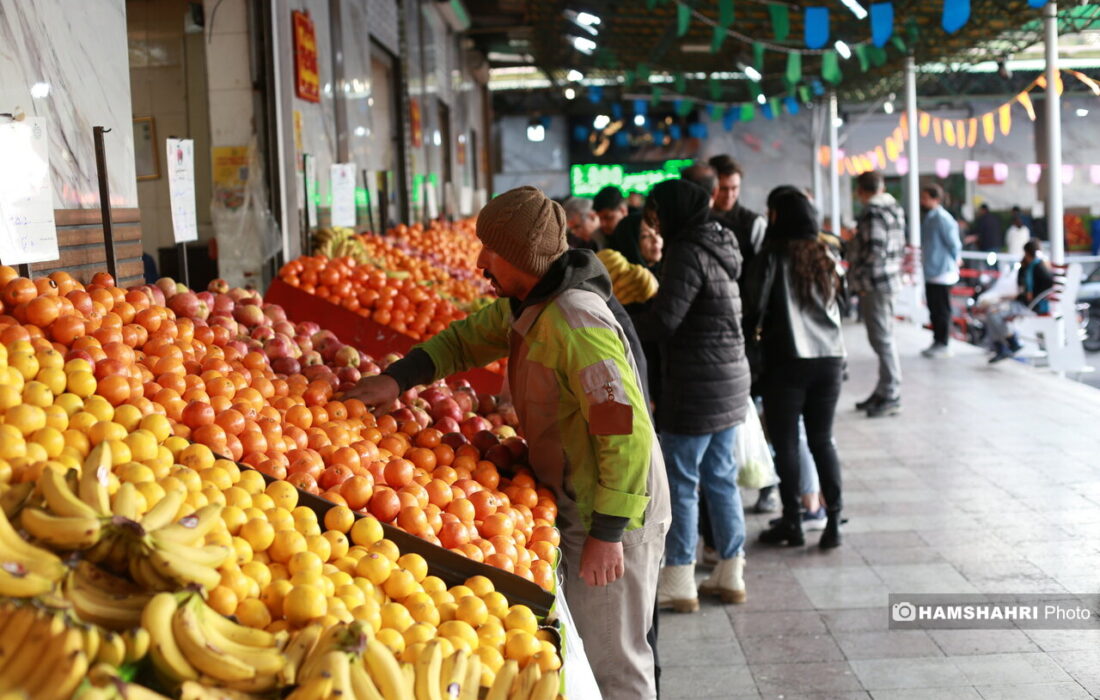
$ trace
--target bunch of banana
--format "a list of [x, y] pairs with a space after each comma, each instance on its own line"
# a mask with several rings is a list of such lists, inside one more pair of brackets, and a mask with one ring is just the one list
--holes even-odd
[[27, 504], [21, 509], [19, 517], [22, 528], [34, 538], [57, 550], [66, 551], [91, 549], [99, 543], [104, 533], [104, 525], [112, 514], [107, 484], [111, 469], [111, 447], [104, 442], [94, 448], [87, 458], [78, 477], [75, 469], [65, 472], [47, 467], [38, 479], [37, 490], [48, 510]]
[[560, 686], [559, 671], [541, 672], [537, 663], [529, 663], [520, 671], [517, 661], [509, 659], [499, 670], [484, 700], [554, 700], [559, 697], [558, 693]]
[[81, 686], [73, 696], [73, 700], [169, 700], [169, 699], [137, 683], [124, 681], [119, 675], [117, 667], [111, 664], [101, 662], [92, 667], [87, 676], [87, 683]]
[[151, 596], [142, 589], [85, 561], [80, 561], [66, 577], [63, 586], [65, 597], [70, 601], [73, 613], [81, 620], [114, 631], [122, 631], [132, 629], [140, 625], [142, 611]]
[[286, 641], [286, 636], [240, 625], [209, 608], [199, 595], [187, 593], [181, 596], [163, 591], [152, 597], [142, 613], [142, 624], [152, 639], [150, 654], [157, 670], [171, 682], [201, 681], [203, 685], [216, 686], [247, 693], [267, 693], [277, 686], [277, 674], [288, 663], [282, 649]]
[[366, 262], [368, 252], [362, 242], [355, 234], [353, 229], [342, 227], [320, 229], [314, 236], [314, 253], [331, 258], [346, 257], [350, 256], [360, 263]]
[[15, 529], [4, 513], [0, 510], [0, 595], [19, 598], [33, 597], [49, 592], [57, 581], [65, 575], [67, 568], [57, 556], [24, 540]]
[[0, 693], [22, 690], [30, 699], [68, 700], [88, 671], [89, 657], [85, 647], [85, 633], [80, 627], [69, 622], [64, 614], [45, 610], [35, 604], [5, 601], [0, 604], [0, 687]]
[[222, 504], [209, 504], [189, 515], [172, 522], [171, 504], [162, 511], [157, 510], [167, 495], [139, 522], [142, 532], [137, 541], [130, 543], [129, 572], [138, 584], [155, 591], [174, 591], [186, 585], [196, 584], [208, 589], [218, 586], [221, 576], [218, 569], [232, 553], [230, 547], [223, 545], [203, 545], [204, 538], [221, 519]]
[[629, 263], [623, 255], [617, 251], [610, 249], [605, 249], [598, 252], [597, 256], [604, 264], [611, 278], [615, 297], [624, 305], [644, 302], [656, 295], [659, 286], [656, 277], [643, 265]]

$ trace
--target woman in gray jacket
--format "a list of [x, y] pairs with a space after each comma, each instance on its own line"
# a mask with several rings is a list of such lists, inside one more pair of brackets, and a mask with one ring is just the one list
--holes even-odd
[[749, 271], [745, 288], [746, 328], [759, 333], [764, 364], [761, 381], [765, 423], [773, 445], [783, 507], [783, 519], [761, 534], [761, 542], [795, 546], [804, 544], [799, 508], [800, 480], [798, 419], [804, 419], [810, 451], [814, 459], [826, 505], [828, 522], [819, 544], [823, 549], [840, 545], [841, 473], [833, 433], [835, 409], [840, 394], [844, 349], [838, 300], [841, 281], [837, 261], [828, 246], [820, 240], [816, 210], [801, 190], [786, 185], [773, 191], [768, 197], [769, 223], [764, 245]]

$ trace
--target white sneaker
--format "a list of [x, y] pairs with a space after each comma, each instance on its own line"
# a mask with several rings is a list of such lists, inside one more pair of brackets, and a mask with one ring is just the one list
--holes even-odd
[[685, 613], [699, 611], [698, 593], [696, 587], [694, 575], [695, 564], [675, 566], [665, 566], [660, 569], [657, 590], [657, 600], [659, 609]]
[[934, 343], [929, 347], [921, 352], [922, 356], [933, 359], [946, 358], [953, 356], [953, 353], [948, 346]]
[[699, 593], [707, 595], [716, 595], [720, 597], [723, 603], [730, 604], [744, 603], [746, 599], [746, 589], [743, 577], [745, 559], [743, 555], [729, 559], [720, 560], [712, 573], [699, 587]]

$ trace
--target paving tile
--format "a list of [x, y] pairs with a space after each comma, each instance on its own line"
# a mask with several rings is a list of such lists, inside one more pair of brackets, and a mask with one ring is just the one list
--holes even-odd
[[941, 650], [925, 630], [889, 630], [891, 631], [851, 632], [834, 633], [834, 638], [847, 659], [873, 659], [919, 657], [935, 657], [944, 656]]
[[928, 630], [927, 632], [946, 656], [956, 656], [1013, 652], [1032, 652], [1039, 651], [1038, 646], [1021, 630], [1006, 629], [1002, 630]]
[[964, 578], [954, 566], [946, 563], [936, 564], [894, 564], [872, 565], [872, 569], [884, 581], [890, 592], [897, 593], [946, 593], [957, 594], [978, 593], [977, 589]]
[[814, 635], [788, 635], [762, 636], [746, 639], [743, 646], [746, 661], [751, 665], [838, 661], [843, 660], [844, 656], [832, 637], [826, 633]]
[[766, 698], [781, 696], [786, 697], [799, 694], [829, 694], [862, 691], [862, 687], [851, 667], [847, 662], [840, 662], [769, 664], [751, 664], [750, 668], [762, 696]]
[[776, 611], [772, 612], [735, 612], [731, 614], [734, 630], [738, 638], [746, 645], [751, 638], [762, 636], [826, 634], [828, 630], [820, 614], [814, 611]]
[[1070, 676], [1059, 667], [1057, 663], [1044, 653], [1007, 653], [999, 654], [952, 657], [956, 666], [972, 685], [1000, 685], [1063, 682], [1072, 680]]
[[968, 686], [954, 688], [934, 688], [912, 689], [876, 690], [871, 692], [872, 700], [981, 700], [981, 696], [975, 688]]
[[1094, 647], [1086, 650], [1066, 651], [1058, 651], [1049, 653], [1050, 658], [1095, 697], [1100, 697], [1100, 647]]
[[919, 547], [889, 547], [868, 549], [863, 551], [863, 558], [870, 564], [911, 564], [948, 563], [938, 550], [924, 545]]
[[748, 667], [742, 666], [709, 667], [703, 666], [662, 666], [661, 685], [661, 698], [668, 700], [683, 698], [714, 697], [733, 698], [741, 696], [758, 697], [756, 684]]
[[673, 639], [706, 640], [728, 640], [732, 638], [732, 627], [728, 617], [721, 606], [702, 606], [699, 612], [687, 614], [680, 614], [672, 612], [661, 612], [659, 623], [660, 640]]
[[662, 628], [658, 644], [659, 657], [662, 666], [718, 666], [741, 665], [745, 664], [745, 657], [739, 644], [734, 640], [708, 640], [704, 642], [700, 640], [666, 636]]
[[1076, 682], [1070, 682], [1036, 684], [1032, 685], [997, 685], [977, 686], [976, 689], [984, 700], [1089, 700], [1094, 697]]
[[925, 546], [929, 544], [914, 531], [901, 531], [897, 532], [868, 532], [854, 533], [845, 537], [845, 545], [861, 550], [888, 548]]
[[807, 596], [818, 609], [833, 608], [870, 607], [885, 606], [888, 600], [888, 588], [869, 566], [828, 567], [794, 569], [793, 574], [802, 586]]
[[1100, 649], [1100, 631], [1094, 630], [1024, 630], [1025, 634], [1044, 652], [1056, 652]]
[[877, 690], [939, 688], [949, 688], [973, 685], [954, 664], [953, 659], [943, 658], [909, 658], [907, 659], [877, 659], [853, 660], [849, 662], [863, 686], [873, 693]]
[[846, 632], [889, 631], [889, 615], [885, 607], [881, 608], [861, 608], [821, 610], [820, 614], [827, 627], [834, 635]]

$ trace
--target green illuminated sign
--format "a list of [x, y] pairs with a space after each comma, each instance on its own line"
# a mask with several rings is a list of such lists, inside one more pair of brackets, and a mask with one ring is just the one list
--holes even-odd
[[661, 169], [633, 169], [637, 166], [614, 164], [574, 164], [570, 169], [571, 193], [575, 196], [594, 196], [598, 191], [607, 186], [617, 186], [625, 193], [633, 191], [646, 195], [654, 185], [662, 181], [679, 177], [682, 169], [692, 164], [691, 159], [672, 159], [664, 162]]

